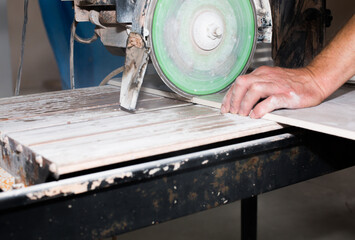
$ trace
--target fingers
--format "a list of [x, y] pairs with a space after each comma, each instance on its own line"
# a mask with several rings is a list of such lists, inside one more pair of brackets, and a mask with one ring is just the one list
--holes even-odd
[[[251, 112], [252, 108], [256, 106], [251, 116], [255, 118], [260, 118], [266, 113], [278, 108], [285, 107], [281, 100], [289, 100], [286, 95], [281, 95], [288, 91], [287, 84], [284, 84], [285, 71], [279, 68], [275, 68], [265, 66], [263, 67], [259, 67], [250, 74], [238, 77], [227, 93], [223, 101], [221, 112], [225, 113], [229, 112], [235, 114], [239, 114], [243, 116], [248, 116]], [[255, 106], [256, 103], [263, 98], [267, 98], [265, 100]]]
[[246, 75], [238, 77], [235, 83], [235, 85], [232, 92], [230, 107], [230, 112], [234, 114], [235, 114], [239, 113], [241, 106], [242, 101], [244, 97], [247, 93], [252, 84], [258, 83], [258, 82], [262, 80], [258, 77], [251, 74], [247, 75]]
[[260, 82], [259, 83], [255, 83], [251, 85], [251, 86], [245, 95], [240, 105], [240, 109], [238, 113], [243, 116], [248, 116], [254, 106], [260, 99], [265, 98], [273, 94], [277, 93], [277, 88], [270, 83]]
[[248, 116], [252, 108], [257, 102], [261, 98], [265, 98], [275, 92], [271, 92], [276, 88], [271, 83], [263, 82], [262, 83], [263, 79], [259, 77], [252, 74], [248, 74], [250, 75], [239, 76], [235, 82], [229, 90], [224, 98], [223, 103], [221, 109], [221, 113], [225, 113], [229, 112], [235, 114], [239, 114], [243, 116]]
[[253, 118], [257, 119], [263, 117], [264, 115], [277, 109], [284, 108], [286, 107], [287, 100], [288, 97], [284, 94], [277, 94], [269, 97], [258, 104], [257, 104], [253, 110], [250, 115], [251, 118]]
[[[245, 116], [249, 115], [253, 118], [259, 118], [267, 113], [280, 108], [295, 108], [311, 106], [318, 102], [313, 99], [321, 99], [321, 97], [313, 92], [314, 84], [308, 78], [304, 76], [304, 70], [298, 70], [274, 67], [259, 67], [250, 74], [238, 77], [234, 84], [225, 97], [222, 107], [221, 112], [225, 113], [229, 112]], [[266, 99], [257, 104], [258, 100], [265, 98]]]

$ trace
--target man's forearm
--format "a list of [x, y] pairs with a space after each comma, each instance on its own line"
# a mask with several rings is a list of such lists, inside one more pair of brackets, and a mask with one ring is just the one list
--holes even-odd
[[350, 20], [331, 42], [306, 68], [306, 69], [310, 70], [315, 80], [319, 86], [322, 90], [325, 98], [331, 94], [353, 76], [355, 75], [355, 16], [354, 14]]

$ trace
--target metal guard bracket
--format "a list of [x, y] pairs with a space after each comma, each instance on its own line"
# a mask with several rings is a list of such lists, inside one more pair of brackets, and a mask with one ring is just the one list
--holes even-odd
[[131, 32], [129, 35], [127, 42], [125, 68], [122, 79], [120, 94], [120, 104], [123, 109], [130, 111], [135, 111], [138, 98], [139, 94], [141, 88], [148, 63], [149, 57], [148, 50], [146, 47], [145, 41], [141, 35], [137, 33]]

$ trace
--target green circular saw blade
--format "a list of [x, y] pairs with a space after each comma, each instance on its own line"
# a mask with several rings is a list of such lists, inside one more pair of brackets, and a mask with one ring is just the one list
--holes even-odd
[[[221, 91], [229, 86], [240, 74], [244, 72], [254, 51], [255, 45], [255, 27], [254, 8], [250, 0], [156, 0], [151, 29], [151, 38], [153, 50], [153, 63], [166, 84], [179, 93], [186, 96], [195, 95], [206, 95], [215, 93]], [[212, 11], [222, 16], [225, 30], [222, 41], [217, 48], [210, 51], [205, 51], [197, 47], [192, 37], [192, 24], [196, 16], [203, 11]]]

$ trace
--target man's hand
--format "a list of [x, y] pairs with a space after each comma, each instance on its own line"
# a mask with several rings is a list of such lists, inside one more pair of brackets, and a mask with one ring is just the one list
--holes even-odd
[[[279, 108], [302, 108], [317, 105], [322, 102], [325, 98], [324, 92], [314, 79], [313, 74], [310, 68], [294, 69], [288, 69], [276, 67], [268, 67], [264, 66], [257, 69], [250, 74], [238, 77], [225, 96], [221, 110], [222, 113], [230, 112], [244, 116], [249, 116], [253, 118], [260, 118], [267, 113]], [[263, 100], [258, 103], [261, 98]], [[253, 112], [251, 111], [254, 106]]]
[[[260, 67], [250, 74], [238, 77], [235, 82], [227, 93], [222, 104], [221, 112], [226, 113], [230, 112], [244, 116], [249, 116], [253, 118], [260, 118], [267, 113], [280, 108], [300, 108], [314, 106], [320, 103], [355, 74], [355, 13], [347, 24], [337, 35], [333, 40], [307, 67], [299, 69], [289, 69], [274, 67]], [[257, 102], [262, 99], [260, 103]]]

